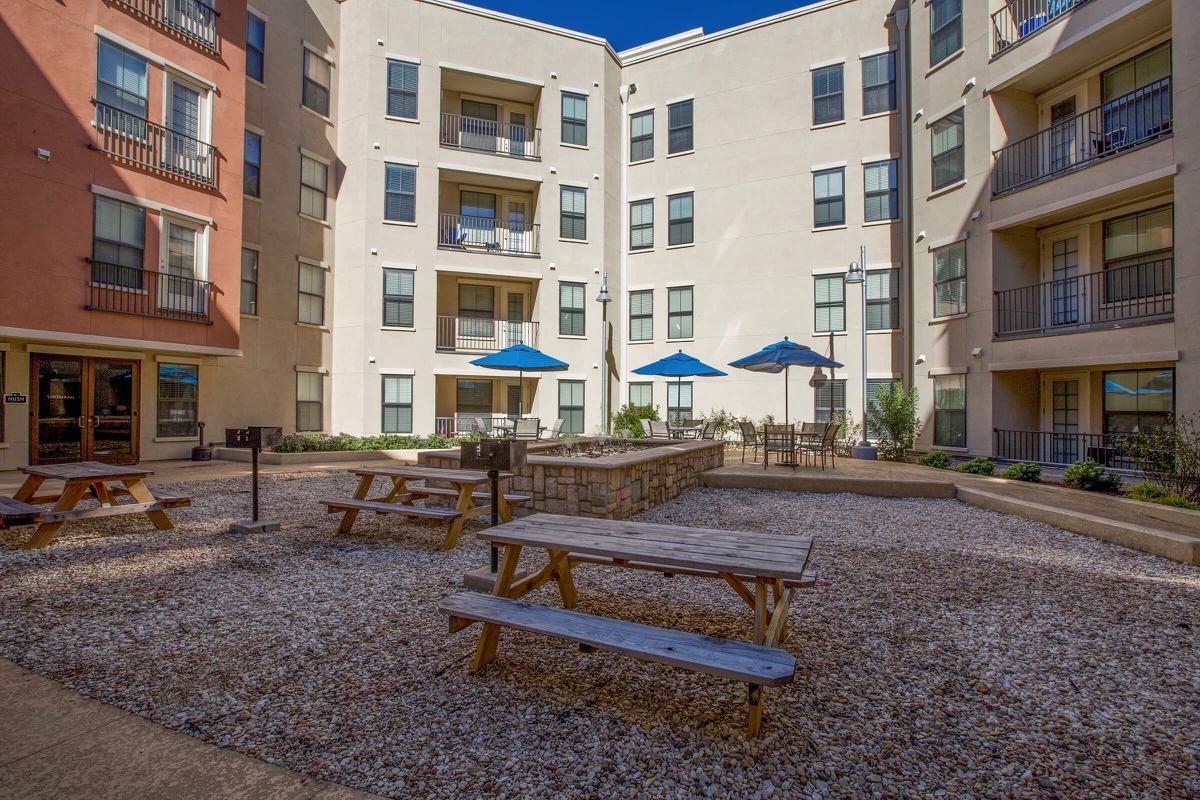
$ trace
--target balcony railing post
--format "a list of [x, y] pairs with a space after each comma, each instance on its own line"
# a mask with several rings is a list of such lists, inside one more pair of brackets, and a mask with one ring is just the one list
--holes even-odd
[[538, 255], [540, 225], [533, 223], [508, 222], [489, 217], [479, 217], [443, 213], [439, 215], [438, 244], [442, 247], [459, 248], [479, 252], [513, 255]]
[[509, 321], [484, 318], [449, 316], [438, 316], [436, 331], [436, 347], [442, 351], [483, 352], [494, 352], [513, 345], [522, 344], [537, 347], [538, 323], [533, 321]]
[[444, 112], [440, 115], [439, 134], [442, 146], [493, 153], [525, 159], [540, 159], [540, 129], [522, 125]]

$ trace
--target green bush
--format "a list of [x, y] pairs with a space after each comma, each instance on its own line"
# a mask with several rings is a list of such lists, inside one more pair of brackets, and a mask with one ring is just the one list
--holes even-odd
[[1147, 430], [1120, 437], [1120, 445], [1137, 467], [1150, 481], [1171, 494], [1180, 496], [1189, 502], [1200, 503], [1200, 413], [1189, 415], [1170, 415], [1166, 421]]
[[1194, 510], [1200, 510], [1200, 505], [1179, 494], [1170, 491], [1149, 481], [1142, 481], [1127, 490], [1126, 496], [1132, 499]]
[[299, 433], [285, 436], [272, 450], [284, 453], [380, 450], [447, 448], [454, 447], [464, 441], [478, 441], [479, 435], [473, 433], [450, 437], [435, 435], [424, 437], [399, 434], [386, 434], [363, 437], [357, 437], [346, 434], [326, 435], [315, 433]]
[[957, 466], [955, 471], [971, 474], [989, 476], [993, 475], [995, 467], [994, 463], [983, 457], [977, 457]]
[[730, 434], [739, 431], [738, 418], [729, 412], [723, 409], [713, 409], [703, 416], [706, 424], [712, 422], [716, 422], [715, 440], [724, 440], [728, 439]]
[[881, 459], [892, 461], [907, 461], [906, 453], [913, 445], [921, 429], [921, 423], [918, 411], [918, 392], [916, 386], [906, 391], [901, 383], [895, 383], [878, 389], [874, 398], [869, 398], [867, 402], [866, 415], [867, 429], [879, 437], [878, 449]]
[[938, 450], [934, 450], [917, 458], [917, 463], [926, 466], [938, 469], [948, 469], [952, 462], [951, 457], [943, 451]]
[[1104, 467], [1091, 460], [1082, 462], [1077, 462], [1066, 469], [1063, 474], [1063, 481], [1065, 485], [1080, 489], [1091, 491], [1114, 492], [1119, 491], [1122, 483], [1120, 476], [1107, 472]]
[[840, 426], [835, 436], [833, 445], [835, 454], [850, 458], [852, 449], [860, 443], [862, 439], [861, 435], [862, 429], [861, 424], [854, 421], [853, 411], [846, 409], [840, 421]]
[[615, 436], [629, 438], [641, 438], [646, 435], [643, 430], [641, 420], [661, 421], [657, 405], [653, 407], [628, 404], [624, 404], [612, 418], [611, 429]]
[[1034, 482], [1040, 482], [1042, 469], [1039, 465], [1028, 463], [1018, 463], [1010, 466], [1001, 473], [1002, 477], [1019, 481]]

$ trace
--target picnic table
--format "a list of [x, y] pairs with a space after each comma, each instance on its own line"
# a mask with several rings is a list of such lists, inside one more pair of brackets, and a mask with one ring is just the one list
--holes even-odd
[[[360, 479], [353, 498], [321, 500], [330, 513], [345, 512], [337, 533], [349, 533], [361, 511], [370, 511], [379, 514], [393, 514], [430, 519], [447, 523], [447, 533], [441, 549], [453, 549], [467, 520], [490, 513], [490, 492], [478, 490], [488, 484], [487, 472], [482, 470], [449, 469], [417, 466], [407, 467], [386, 466], [357, 468], [349, 471]], [[530, 497], [504, 492], [502, 483], [497, 503], [500, 520], [504, 522], [512, 520], [512, 507], [529, 501]], [[454, 509], [413, 505], [415, 500], [441, 496], [457, 498]], [[369, 498], [374, 481], [379, 477], [391, 480], [391, 488], [382, 496]], [[427, 485], [410, 488], [408, 481], [422, 480]], [[431, 481], [448, 483], [451, 488], [429, 486]], [[499, 477], [502, 482], [512, 477], [512, 473], [502, 472]]]
[[[83, 462], [23, 467], [26, 479], [12, 498], [0, 497], [0, 527], [34, 524], [38, 526], [23, 548], [36, 549], [49, 545], [66, 524], [79, 520], [122, 515], [145, 514], [158, 530], [171, 530], [174, 526], [165, 513], [166, 509], [189, 506], [192, 498], [150, 488], [144, 480], [154, 472], [125, 465], [113, 465], [89, 461]], [[37, 493], [48, 479], [64, 482], [60, 492]], [[94, 497], [99, 503], [99, 507], [78, 509], [79, 501]], [[37, 506], [49, 503], [55, 504], [50, 511]], [[120, 503], [119, 498], [129, 497], [133, 502]]]
[[[795, 658], [777, 646], [787, 636], [787, 612], [795, 590], [815, 584], [815, 576], [806, 570], [811, 550], [811, 538], [575, 517], [539, 513], [482, 532], [477, 536], [505, 549], [492, 596], [467, 592], [446, 597], [438, 607], [450, 616], [452, 632], [477, 622], [484, 622], [471, 671], [476, 671], [494, 659], [502, 626], [537, 632], [579, 642], [582, 647], [604, 649], [749, 683], [748, 736], [756, 736], [761, 725], [764, 686], [790, 682], [794, 673]], [[752, 641], [745, 643], [573, 612], [578, 597], [571, 570], [584, 563], [718, 579], [732, 589], [751, 611]], [[521, 602], [520, 598], [551, 581], [556, 583], [565, 610]], [[548, 562], [541, 569], [514, 581], [523, 548], [545, 550]]]

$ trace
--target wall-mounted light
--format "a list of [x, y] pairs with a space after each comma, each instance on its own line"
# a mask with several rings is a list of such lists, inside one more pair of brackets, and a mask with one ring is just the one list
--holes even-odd
[[978, 221], [982, 219], [983, 213], [981, 210], [975, 210], [970, 216], [971, 221]]
[[926, 238], [926, 232], [923, 230], [918, 232], [915, 241], [920, 242]]
[[983, 354], [983, 347], [976, 347], [972, 349], [972, 357], [977, 358], [981, 358]]
[[971, 78], [967, 80], [964, 86], [964, 91], [969, 91], [977, 85], [977, 81], [975, 77], [971, 77]]
[[384, 39], [382, 38], [377, 38], [377, 45], [380, 46], [384, 46]]
[[915, 364], [920, 365], [926, 362], [926, 354], [921, 354], [916, 357]]
[[52, 155], [50, 150], [46, 148], [42, 148], [38, 147], [35, 152], [38, 158], [42, 160], [49, 161]]
[[552, 71], [550, 74], [550, 78], [553, 79], [557, 79], [558, 77], [557, 71], [556, 73]]
[[373, 255], [378, 255], [379, 251], [378, 252], [378, 248], [371, 248], [370, 250], [370, 254]]

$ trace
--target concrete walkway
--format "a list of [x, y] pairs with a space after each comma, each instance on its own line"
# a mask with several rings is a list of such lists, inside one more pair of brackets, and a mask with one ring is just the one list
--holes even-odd
[[30, 672], [5, 659], [0, 659], [0, 798], [16, 800], [256, 800], [368, 800], [374, 796], [324, 782], [171, 731], [99, 701], [86, 699], [71, 689]]

